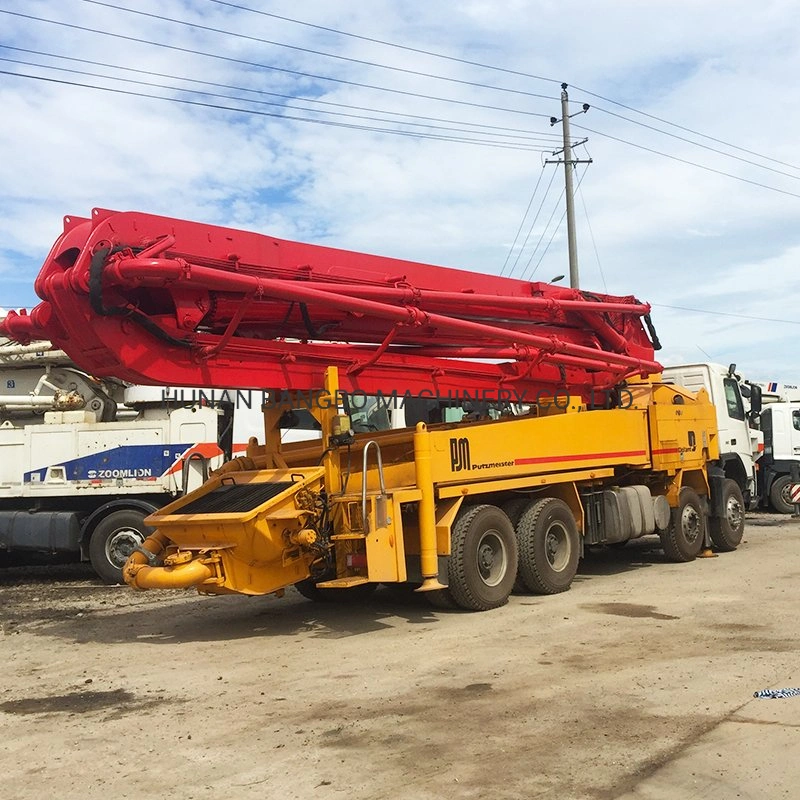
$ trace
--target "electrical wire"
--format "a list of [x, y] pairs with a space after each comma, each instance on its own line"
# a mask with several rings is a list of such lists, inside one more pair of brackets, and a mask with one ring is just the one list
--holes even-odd
[[[800, 166], [792, 164], [734, 144], [712, 136], [675, 123], [663, 118], [640, 110], [628, 105], [577, 86], [572, 86], [575, 90], [633, 112], [645, 117], [709, 140], [725, 146], [793, 169], [800, 170]], [[627, 120], [638, 125], [644, 124], [634, 120]], [[607, 110], [594, 106], [597, 110], [605, 111]]]
[[0, 61], [36, 67], [131, 84], [209, 97], [283, 108], [288, 108], [292, 110], [378, 122], [428, 128], [429, 129], [482, 135], [487, 136], [521, 140], [525, 142], [550, 146], [550, 142], [541, 140], [534, 136], [523, 136], [519, 134], [499, 133], [492, 131], [474, 131], [468, 129], [440, 126], [429, 123], [398, 121], [377, 117], [339, 112], [296, 106], [287, 106], [283, 103], [243, 98], [229, 95], [183, 88], [169, 85], [119, 77], [63, 67], [58, 67], [17, 59], [12, 59], [0, 56]]
[[645, 128], [680, 141], [688, 143], [705, 150], [766, 170], [770, 172], [797, 180], [800, 180], [800, 175], [796, 175], [753, 161], [753, 160], [727, 153], [717, 148], [697, 142], [691, 140], [683, 136], [677, 135], [648, 124], [636, 121], [624, 116], [597, 106], [592, 106], [592, 109]]
[[[169, 74], [104, 62], [24, 48], [0, 43], [0, 48], [44, 57], [118, 70], [126, 72], [181, 81], [218, 88], [230, 89], [236, 91], [280, 98], [290, 100], [361, 111], [433, 122], [439, 122], [501, 131], [507, 133], [518, 133], [529, 134], [556, 143], [562, 140], [561, 134], [534, 131], [527, 129], [508, 127], [468, 121], [426, 116], [385, 109], [378, 109], [350, 104], [322, 100], [317, 98], [286, 94], [259, 89], [228, 84]], [[50, 69], [50, 65], [36, 65]], [[31, 63], [19, 60], [21, 64]], [[111, 79], [115, 76], [103, 76]]]
[[528, 242], [548, 196], [556, 174], [556, 170], [552, 170], [550, 180], [534, 217], [529, 227], [522, 245], [519, 250], [509, 273], [510, 276], [514, 274], [522, 254], [527, 246]]
[[[528, 274], [528, 271], [533, 260], [556, 213], [561, 204], [562, 199], [565, 193], [563, 186], [549, 217], [543, 228], [539, 238], [520, 276], [521, 280], [530, 280], [537, 269], [534, 269], [532, 273]], [[563, 216], [556, 227], [560, 226]]]
[[207, 0], [219, 5], [233, 8], [311, 28], [324, 31], [338, 35], [402, 50], [466, 65], [488, 69], [512, 75], [560, 84], [562, 81], [551, 78], [486, 64], [479, 62], [400, 44], [320, 25], [307, 22], [261, 10], [222, 0]]
[[[253, 8], [226, 0], [207, 0], [218, 5], [235, 9], [350, 38], [404, 51], [425, 55], [433, 58], [499, 72], [505, 74], [551, 83], [562, 84], [562, 80], [518, 70], [506, 68], [473, 60], [465, 59], [430, 50], [414, 47], [307, 22], [293, 18]], [[728, 147], [792, 169], [800, 170], [800, 166], [795, 165], [734, 144], [643, 111], [577, 85], [572, 85], [573, 89], [589, 96], [612, 104], [642, 116]], [[642, 123], [622, 117], [634, 124]], [[594, 108], [605, 112], [606, 110], [593, 105]]]
[[552, 100], [559, 99], [552, 96], [449, 77], [354, 58], [304, 47], [262, 38], [187, 21], [117, 5], [99, 0], [83, 0], [83, 2], [187, 27], [230, 36], [260, 44], [267, 44], [310, 54], [376, 68], [478, 88], [482, 88], [530, 97]]
[[389, 134], [421, 139], [472, 144], [500, 149], [518, 150], [532, 152], [546, 152], [548, 151], [522, 144], [494, 142], [463, 137], [443, 136], [344, 123], [330, 120], [312, 119], [251, 109], [245, 109], [171, 97], [165, 97], [151, 94], [44, 77], [5, 70], [0, 70], [0, 74], [58, 84], [91, 89], [110, 93], [172, 102], [192, 106], [279, 119], [316, 124], [347, 129]]
[[199, 56], [255, 68], [268, 70], [310, 79], [369, 89], [403, 96], [437, 101], [478, 108], [550, 119], [548, 114], [534, 112], [430, 95], [326, 76], [318, 75], [276, 66], [262, 64], [215, 53], [211, 53], [152, 40], [102, 30], [44, 18], [0, 8], [0, 13], [99, 35]]
[[[549, 240], [536, 265], [530, 275], [530, 279], [533, 277], [541, 264], [553, 241], [556, 234], [561, 227], [567, 212], [566, 205], [558, 223], [554, 228]], [[580, 188], [580, 186], [588, 170], [589, 165], [587, 164], [584, 169], [583, 173], [579, 178], [576, 186], [573, 192], [573, 199], [575, 194]], [[562, 190], [559, 200], [565, 195], [565, 190]]]
[[792, 320], [777, 318], [773, 318], [729, 312], [717, 311], [705, 309], [699, 309], [680, 306], [656, 303], [651, 303], [652, 307], [666, 308], [675, 310], [741, 319], [763, 322], [767, 322], [785, 324], [800, 325], [800, 320]]
[[505, 260], [499, 273], [500, 276], [503, 276], [510, 257], [515, 248], [521, 232], [529, 213], [543, 176], [545, 166], [543, 163], [536, 183], [525, 212], [516, 233], [513, 241], [510, 247]]
[[789, 196], [800, 198], [800, 194], [778, 188], [756, 181], [749, 179], [676, 156], [672, 155], [641, 145], [631, 142], [627, 140], [580, 125], [574, 123], [573, 127], [577, 128], [614, 141], [691, 166], [745, 183]]
[[605, 293], [608, 293], [608, 289], [598, 250], [589, 216], [588, 210], [581, 187], [580, 181], [577, 187], [577, 193], [580, 197], [584, 212], [586, 221], [599, 270]]

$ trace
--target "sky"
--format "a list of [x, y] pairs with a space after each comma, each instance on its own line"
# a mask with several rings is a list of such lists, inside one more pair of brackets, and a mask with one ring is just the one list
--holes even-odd
[[34, 279], [67, 214], [86, 217], [93, 207], [143, 211], [257, 231], [274, 236], [488, 273], [546, 281], [569, 273], [561, 165], [544, 163], [559, 158], [561, 84], [567, 82], [574, 144], [575, 164], [575, 214], [581, 289], [637, 297], [652, 304], [662, 363], [732, 362], [750, 379], [800, 384], [800, 153], [796, 153], [800, 106], [800, 5], [792, 0], [765, 0], [757, 6], [737, 0], [621, 0], [578, 4], [514, 0], [326, 2], [182, 0], [0, 0], [0, 209], [0, 308], [35, 306]]

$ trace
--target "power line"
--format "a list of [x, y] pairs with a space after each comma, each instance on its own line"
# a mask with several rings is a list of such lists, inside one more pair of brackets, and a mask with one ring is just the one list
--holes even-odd
[[574, 127], [627, 145], [654, 154], [710, 172], [742, 182], [789, 196], [800, 198], [800, 194], [781, 189], [704, 165], [676, 156], [672, 155], [617, 137], [576, 124]]
[[[407, 96], [497, 111], [541, 117], [546, 117], [549, 115], [534, 112], [488, 105], [462, 100], [434, 96], [362, 83], [297, 71], [270, 65], [259, 64], [254, 62], [177, 46], [110, 32], [7, 10], [0, 8], [0, 12], [18, 17], [111, 37], [186, 53], [273, 71], [280, 72], [310, 79], [326, 81]], [[674, 156], [606, 134], [586, 128], [582, 129], [673, 160], [726, 177], [783, 194], [796, 197], [800, 195], [755, 181], [740, 177], [736, 175], [685, 159]], [[646, 116], [652, 116], [584, 89], [578, 89], [587, 94], [598, 97]], [[474, 62], [478, 66], [518, 74], [515, 71]], [[537, 76], [518, 73], [536, 79], [551, 80]], [[682, 127], [668, 121], [653, 117], [675, 127]], [[685, 129], [695, 134], [713, 139], [697, 132]], [[131, 10], [112, 6], [121, 10], [136, 13]], [[439, 54], [432, 54], [447, 59], [452, 58]], [[722, 142], [727, 145], [741, 150], [745, 149]], [[702, 146], [698, 143], [687, 140], [691, 144]], [[89, 2], [93, 2], [97, 4], [97, 0], [85, 0]], [[627, 120], [635, 124], [642, 124], [632, 120]], [[724, 156], [733, 157], [729, 154], [719, 153]], [[254, 10], [240, 7], [245, 10], [254, 11]], [[499, 88], [486, 85], [487, 88]], [[757, 155], [753, 151], [746, 151]], [[793, 168], [793, 165], [785, 164]]]
[[714, 311], [706, 309], [700, 309], [656, 303], [650, 303], [654, 307], [658, 307], [697, 313], [736, 318], [757, 321], [787, 324], [800, 325], [800, 320], [792, 320], [741, 314], [730, 312]]
[[596, 243], [584, 196], [581, 187], [581, 182], [578, 182], [577, 193], [579, 194], [584, 211], [586, 221], [597, 262], [602, 282], [606, 293], [608, 292], [608, 290], [603, 268], [600, 260], [599, 253]]
[[693, 141], [687, 138], [629, 118], [596, 106], [592, 106], [593, 110], [597, 110], [617, 118], [640, 126], [672, 138], [691, 144], [695, 146], [756, 167], [762, 169], [796, 180], [800, 180], [800, 175], [796, 175], [738, 156], [728, 153], [716, 148]]
[[400, 44], [316, 24], [311, 23], [222, 0], [208, 0], [214, 3], [271, 18], [276, 19], [342, 36], [428, 56], [457, 63], [496, 71], [511, 75], [560, 84], [560, 80], [487, 64], [410, 46]]
[[[580, 87], [572, 86], [575, 90], [633, 112], [645, 117], [671, 126], [675, 128], [726, 146], [744, 153], [757, 156], [765, 160], [795, 169], [800, 170], [799, 166], [770, 157], [749, 149], [741, 147], [726, 141], [675, 123], [661, 117], [648, 113]], [[644, 124], [634, 120], [627, 120], [635, 124], [642, 125]], [[599, 110], [609, 114], [606, 110], [595, 106]]]
[[[547, 253], [552, 242], [556, 234], [561, 227], [562, 224], [567, 213], [566, 206], [558, 223], [554, 228], [549, 240], [536, 265], [532, 272], [529, 274], [531, 279], [537, 271]], [[588, 171], [588, 163], [584, 169], [583, 173], [578, 180], [577, 184], [573, 193], [578, 191], [583, 179]], [[562, 191], [559, 197], [559, 204], [561, 199], [565, 194], [566, 190], [566, 186]], [[531, 258], [528, 263], [529, 265], [535, 253], [535, 249], [534, 252], [531, 256]], [[547, 227], [546, 225], [544, 231]], [[538, 249], [538, 243], [537, 246]]]
[[217, 60], [283, 73], [310, 79], [330, 82], [394, 94], [490, 110], [545, 118], [549, 118], [548, 114], [534, 112], [430, 95], [357, 82], [333, 77], [313, 74], [221, 55], [137, 37], [87, 27], [65, 22], [43, 18], [4, 9], [0, 9], [0, 13], [99, 35], [167, 49], [174, 51], [211, 58]]
[[263, 44], [267, 44], [306, 53], [376, 68], [478, 88], [482, 88], [531, 97], [551, 100], [556, 99], [551, 96], [515, 89], [470, 81], [408, 69], [316, 50], [304, 47], [262, 38], [214, 27], [120, 6], [100, 0], [83, 0], [83, 2], [183, 26], [234, 37]]
[[[322, 100], [317, 98], [286, 94], [181, 76], [86, 59], [13, 46], [0, 43], [0, 48], [35, 55], [89, 65], [113, 69], [131, 73], [164, 78], [219, 88], [229, 89], [241, 92], [250, 93], [315, 104], [407, 118], [482, 128], [510, 133], [532, 134], [545, 140], [560, 141], [562, 135], [545, 132], [541, 133], [527, 129], [514, 128], [467, 121], [419, 115], [385, 109], [378, 109], [350, 104]], [[35, 65], [45, 68], [59, 69], [48, 65]], [[102, 76], [111, 79], [117, 79], [112, 76]], [[18, 61], [24, 64], [32, 62]]]
[[282, 103], [251, 99], [205, 91], [182, 88], [170, 85], [125, 78], [63, 67], [56, 67], [18, 59], [12, 59], [0, 56], [0, 61], [36, 67], [131, 84], [204, 96], [269, 106], [273, 106], [317, 114], [323, 114], [393, 124], [400, 124], [437, 130], [474, 134], [520, 140], [527, 143], [551, 146], [550, 142], [541, 140], [534, 136], [525, 136], [518, 134], [481, 131], [435, 125], [428, 122], [424, 123], [392, 120], [377, 117], [293, 106], [287, 106]]
[[[560, 84], [563, 80], [448, 55], [443, 53], [414, 47], [320, 25], [252, 8], [225, 0], [207, 0], [215, 4], [335, 34], [341, 36], [363, 41], [456, 63], [477, 67], [519, 77]], [[612, 104], [645, 117], [748, 154], [794, 169], [800, 170], [800, 166], [791, 164], [675, 123], [663, 118], [643, 111], [573, 84], [573, 89], [587, 95]], [[640, 122], [622, 117], [633, 124], [644, 125]], [[594, 106], [598, 110], [608, 113], [605, 109]], [[690, 142], [701, 147], [700, 143]]]
[[179, 103], [192, 106], [287, 120], [310, 123], [334, 127], [403, 136], [421, 139], [472, 144], [494, 148], [533, 152], [546, 152], [541, 149], [521, 144], [490, 142], [484, 140], [405, 131], [352, 124], [327, 120], [312, 119], [290, 115], [220, 105], [126, 90], [94, 85], [8, 71], [0, 69], [0, 74], [52, 83], [92, 89], [111, 93]]
[[531, 208], [534, 199], [538, 190], [544, 171], [544, 164], [542, 164], [537, 181], [524, 214], [508, 252], [505, 260], [499, 274], [501, 277], [505, 272], [505, 270], [511, 255], [517, 243], [518, 239]]
[[[565, 188], [562, 189], [551, 212], [550, 216], [542, 229], [540, 236], [520, 276], [521, 280], [528, 280], [533, 277], [540, 262], [536, 266], [529, 276], [528, 271], [542, 241], [557, 211], [561, 204], [561, 200], [565, 192]], [[564, 211], [560, 220], [554, 230], [558, 229], [563, 221], [566, 211]], [[555, 175], [555, 169], [552, 174]]]
[[[555, 177], [556, 171], [552, 169], [550, 179], [536, 213], [529, 227], [524, 240], [517, 254], [515, 261], [510, 270], [509, 275], [513, 275], [518, 265], [520, 259], [527, 246], [528, 242], [538, 220], [545, 202], [550, 192]], [[534, 247], [534, 254], [536, 250]], [[532, 253], [531, 258], [532, 260], [533, 255]], [[530, 265], [530, 259], [528, 263]]]

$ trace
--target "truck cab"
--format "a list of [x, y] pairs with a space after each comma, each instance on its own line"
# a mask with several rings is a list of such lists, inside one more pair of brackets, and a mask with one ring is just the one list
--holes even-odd
[[717, 422], [719, 433], [720, 461], [726, 477], [732, 479], [739, 485], [748, 508], [755, 508], [759, 500], [759, 488], [756, 464], [764, 449], [764, 434], [750, 423], [760, 411], [760, 389], [756, 386], [750, 386], [749, 411], [745, 406], [740, 386], [740, 379], [735, 372], [735, 364], [728, 367], [712, 363], [696, 363], [668, 367], [663, 370], [662, 377], [667, 382], [680, 385], [694, 392], [705, 389], [717, 410]]
[[763, 457], [759, 463], [759, 478], [762, 495], [776, 512], [788, 514], [795, 510], [789, 496], [792, 465], [800, 462], [800, 402], [777, 402], [764, 405], [760, 417], [760, 425], [764, 436], [765, 448]]

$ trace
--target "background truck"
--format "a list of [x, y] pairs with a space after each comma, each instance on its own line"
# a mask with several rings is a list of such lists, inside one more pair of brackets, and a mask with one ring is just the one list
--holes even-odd
[[[29, 314], [10, 314], [1, 328], [22, 343], [38, 337], [53, 340], [89, 371], [139, 383], [245, 387], [270, 390], [264, 406], [264, 442], [250, 441], [246, 454], [227, 463], [202, 487], [152, 514], [147, 521], [157, 529], [123, 567], [126, 582], [138, 588], [195, 588], [204, 593], [281, 594], [289, 585], [318, 600], [333, 591], [367, 592], [380, 582], [411, 584], [437, 603], [482, 611], [505, 604], [512, 587], [549, 594], [569, 589], [584, 547], [657, 534], [669, 559], [688, 562], [713, 542], [723, 552], [737, 548], [744, 529], [744, 496], [720, 459], [716, 416], [707, 394], [660, 382], [649, 306], [631, 297], [616, 297], [337, 250], [168, 218], [95, 209], [89, 218], [69, 216], [35, 283], [42, 303]], [[388, 394], [418, 400], [416, 427], [384, 431], [370, 412], [358, 419], [359, 434], [345, 409], [357, 407], [356, 398]], [[281, 432], [297, 424], [302, 412], [315, 419], [321, 438], [290, 443]], [[472, 407], [467, 419], [448, 420], [447, 407]]]
[[769, 402], [764, 405], [760, 413], [759, 422], [764, 438], [764, 453], [759, 462], [759, 485], [764, 501], [768, 501], [774, 511], [785, 514], [794, 513], [795, 507], [790, 498], [789, 490], [792, 483], [792, 469], [800, 467], [800, 402]]
[[163, 403], [157, 395], [148, 402], [126, 404], [128, 389], [116, 380], [96, 380], [77, 369], [63, 351], [53, 350], [49, 342], [39, 342], [23, 347], [0, 341], [0, 551], [73, 554], [89, 560], [104, 582], [121, 583], [121, 568], [134, 547], [141, 545], [149, 530], [142, 520], [156, 509], [184, 493], [196, 489], [223, 460], [223, 449], [230, 451], [230, 413], [196, 403]]

